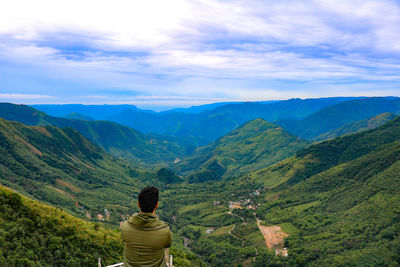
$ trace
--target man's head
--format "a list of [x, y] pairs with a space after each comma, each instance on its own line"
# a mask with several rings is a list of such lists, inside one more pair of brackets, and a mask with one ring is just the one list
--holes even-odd
[[158, 206], [159, 191], [157, 188], [153, 187], [145, 187], [140, 193], [138, 197], [138, 205], [142, 212], [153, 212]]

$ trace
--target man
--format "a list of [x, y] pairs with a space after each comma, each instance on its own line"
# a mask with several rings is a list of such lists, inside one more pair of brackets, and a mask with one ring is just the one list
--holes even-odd
[[154, 187], [146, 187], [140, 192], [137, 203], [141, 211], [140, 213], [129, 217], [121, 226], [122, 233], [122, 237], [124, 241], [124, 267], [148, 266], [166, 266], [165, 249], [171, 246], [172, 236], [168, 224], [158, 219], [155, 212], [159, 205], [158, 199], [159, 195], [159, 190]]

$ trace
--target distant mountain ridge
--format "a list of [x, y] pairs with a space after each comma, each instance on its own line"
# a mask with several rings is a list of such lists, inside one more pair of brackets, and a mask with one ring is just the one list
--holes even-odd
[[372, 98], [365, 98], [342, 102], [322, 109], [311, 115], [301, 120], [285, 120], [277, 121], [276, 123], [282, 126], [290, 132], [308, 140], [312, 140], [320, 135], [338, 128], [348, 123], [363, 120], [386, 112], [395, 113], [400, 113], [400, 98], [370, 97]]
[[341, 136], [359, 132], [373, 129], [378, 127], [397, 117], [397, 115], [392, 113], [386, 112], [388, 113], [383, 113], [368, 119], [363, 120], [359, 121], [351, 122], [331, 131], [318, 136], [313, 140], [318, 141], [334, 138], [338, 136]]
[[[153, 133], [178, 137], [183, 138], [196, 138], [201, 145], [205, 145], [228, 133], [247, 122], [254, 119], [260, 118], [270, 121], [285, 119], [301, 119], [321, 109], [331, 105], [357, 98], [351, 97], [333, 97], [331, 98], [309, 99], [293, 99], [274, 102], [256, 102], [228, 103], [221, 105], [218, 103], [189, 108], [188, 109], [171, 111], [157, 113], [140, 110], [133, 106], [116, 106], [115, 108], [105, 105], [106, 106], [98, 105], [99, 111], [108, 107], [110, 112], [104, 112], [101, 118], [97, 116], [103, 112], [98, 112], [94, 117], [91, 113], [84, 113], [84, 108], [91, 109], [95, 106], [82, 107], [82, 105], [66, 105], [66, 110], [63, 110], [64, 105], [34, 106], [40, 110], [55, 112], [49, 114], [55, 114], [62, 111], [66, 114], [72, 112], [76, 112], [93, 117], [93, 118], [113, 121], [123, 125], [131, 127], [143, 133]], [[121, 109], [119, 113], [115, 113], [116, 108]], [[76, 110], [72, 109], [76, 106]]]

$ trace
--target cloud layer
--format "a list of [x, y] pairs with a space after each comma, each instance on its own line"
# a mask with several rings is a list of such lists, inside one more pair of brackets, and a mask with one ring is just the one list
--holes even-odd
[[[15, 0], [0, 2], [0, 100], [23, 99], [22, 95], [27, 95], [26, 102], [79, 102], [152, 103], [157, 99], [158, 103], [198, 103], [220, 101], [278, 99], [294, 97], [313, 97], [337, 95], [400, 95], [400, 2], [387, 0], [321, 1], [138, 1], [125, 0], [107, 1], [43, 1]], [[33, 95], [53, 97], [34, 98]]]

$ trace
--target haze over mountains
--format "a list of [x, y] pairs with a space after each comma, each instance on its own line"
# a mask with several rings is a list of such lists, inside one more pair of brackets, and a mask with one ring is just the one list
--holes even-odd
[[[63, 209], [75, 216], [114, 227], [126, 216], [138, 210], [131, 204], [139, 189], [151, 183], [162, 189], [159, 216], [169, 223], [174, 234], [173, 254], [176, 259], [176, 266], [228, 266], [239, 264], [257, 266], [316, 265], [400, 265], [399, 175], [400, 171], [400, 99], [392, 97], [378, 98], [329, 98], [304, 100], [298, 99], [268, 103], [233, 103], [160, 113], [139, 110], [128, 106], [100, 106], [99, 112], [95, 115], [96, 106], [69, 105], [42, 106], [72, 119], [54, 117], [28, 106], [0, 103], [0, 183], [29, 197]], [[60, 220], [55, 209], [46, 217], [33, 207], [41, 204], [19, 199], [19, 195], [0, 188], [0, 203], [8, 213], [0, 218], [0, 223], [10, 225], [0, 236], [8, 240], [12, 232], [30, 225], [24, 218], [52, 227], [25, 237], [40, 243], [42, 232], [49, 233], [51, 245], [57, 237], [70, 238], [71, 242], [61, 244], [89, 251], [78, 242], [103, 242], [98, 247], [99, 257], [108, 257], [114, 262], [120, 260], [115, 252], [121, 251], [121, 244], [117, 236], [102, 229], [103, 241], [99, 241], [98, 233], [82, 238], [82, 221], [75, 221], [70, 228], [56, 231], [49, 221]], [[83, 255], [72, 250], [51, 250], [57, 257], [38, 256], [25, 245], [21, 245], [25, 262], [51, 264], [55, 262], [67, 265]], [[289, 237], [276, 245], [276, 249], [288, 248], [289, 257], [275, 256], [275, 252], [268, 249], [260, 230], [262, 226], [279, 226]], [[4, 241], [0, 246], [0, 262], [18, 262], [21, 253], [4, 247]], [[98, 120], [101, 116], [108, 116], [130, 125], [123, 125], [114, 121]], [[129, 126], [139, 125], [143, 133]], [[11, 215], [12, 208], [23, 211]]]
[[[174, 136], [184, 138], [193, 136], [200, 140], [203, 145], [213, 141], [242, 125], [246, 122], [254, 119], [261, 118], [268, 121], [273, 121], [283, 119], [301, 119], [325, 107], [355, 98], [338, 97], [336, 98], [306, 99], [307, 100], [295, 99], [283, 101], [262, 103], [256, 102], [249, 102], [234, 104], [228, 104], [216, 107], [210, 110], [198, 109], [199, 112], [165, 112], [157, 113], [140, 110], [133, 106], [97, 106], [99, 108], [97, 115], [93, 116], [96, 106], [91, 106], [59, 105], [48, 105], [32, 106], [46, 112], [51, 111], [50, 115], [55, 114], [61, 114], [64, 116], [72, 112], [77, 112], [98, 119], [113, 121], [123, 125], [131, 127], [143, 133], [155, 133]], [[126, 108], [120, 112], [116, 111]]]

